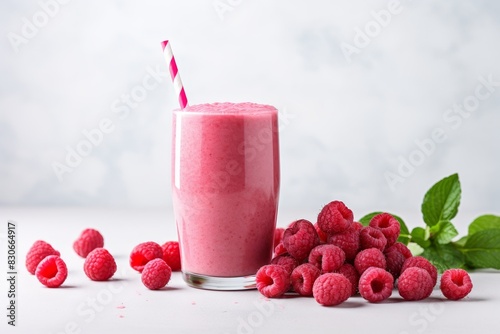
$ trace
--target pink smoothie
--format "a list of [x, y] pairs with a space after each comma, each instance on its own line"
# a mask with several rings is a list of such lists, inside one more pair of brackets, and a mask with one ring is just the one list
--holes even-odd
[[173, 204], [181, 248], [182, 271], [210, 276], [230, 277], [253, 275], [261, 266], [269, 263], [272, 253], [273, 233], [275, 229], [280, 179], [277, 110], [271, 106], [248, 103], [216, 103], [191, 106], [174, 112], [173, 124], [172, 175]]

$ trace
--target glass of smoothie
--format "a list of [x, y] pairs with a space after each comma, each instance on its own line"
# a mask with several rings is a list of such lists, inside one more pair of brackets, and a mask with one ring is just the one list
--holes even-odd
[[173, 115], [172, 168], [172, 194], [174, 211], [180, 245], [183, 279], [192, 287], [217, 290], [238, 290], [255, 288], [255, 274], [261, 266], [269, 263], [273, 249], [273, 238], [276, 221], [280, 179], [278, 128], [278, 113], [275, 107], [254, 103], [214, 103], [189, 106], [183, 109], [174, 110]]

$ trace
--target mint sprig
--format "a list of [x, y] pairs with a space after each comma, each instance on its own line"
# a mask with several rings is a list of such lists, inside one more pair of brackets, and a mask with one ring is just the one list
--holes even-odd
[[[426, 258], [435, 265], [440, 272], [450, 268], [462, 268], [466, 269], [485, 268], [500, 269], [500, 216], [489, 214], [476, 218], [469, 226], [467, 235], [457, 239], [459, 233], [451, 221], [458, 213], [461, 197], [461, 187], [458, 174], [452, 174], [433, 185], [427, 192], [424, 197], [421, 209], [425, 226], [418, 226], [409, 231], [405, 223], [399, 216], [393, 215], [401, 224], [401, 234], [398, 240], [408, 246], [414, 255], [420, 255]], [[364, 225], [368, 225], [372, 217], [381, 212], [374, 212], [361, 217], [360, 222]]]

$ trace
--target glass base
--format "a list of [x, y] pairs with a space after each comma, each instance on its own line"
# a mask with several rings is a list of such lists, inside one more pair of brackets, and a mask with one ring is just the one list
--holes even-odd
[[183, 279], [188, 285], [195, 288], [213, 290], [223, 290], [227, 291], [234, 290], [243, 290], [256, 289], [256, 276], [254, 275], [238, 277], [221, 277], [209, 276], [187, 272], [182, 272]]

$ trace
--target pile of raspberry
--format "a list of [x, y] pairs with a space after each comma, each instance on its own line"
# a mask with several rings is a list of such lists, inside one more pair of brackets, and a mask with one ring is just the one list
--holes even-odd
[[[353, 213], [342, 201], [333, 201], [323, 207], [315, 224], [303, 219], [292, 222], [286, 229], [277, 228], [275, 232], [275, 254], [270, 264], [261, 267], [256, 275], [256, 285], [261, 294], [270, 298], [278, 298], [289, 292], [293, 292], [303, 296], [313, 296], [318, 303], [325, 306], [332, 306], [340, 304], [358, 293], [369, 302], [376, 303], [384, 301], [390, 297], [395, 286], [403, 299], [411, 301], [422, 300], [430, 296], [437, 282], [438, 272], [435, 266], [424, 257], [414, 256], [404, 244], [397, 241], [400, 234], [400, 224], [392, 215], [385, 213], [376, 214], [366, 226], [354, 221]], [[472, 288], [472, 282], [467, 272], [462, 269], [449, 269], [444, 272], [440, 281], [440, 289], [445, 297], [452, 300], [459, 300], [468, 295]]]
[[[155, 290], [163, 288], [169, 282], [172, 271], [179, 271], [181, 267], [179, 245], [177, 241], [168, 241], [161, 246], [153, 241], [138, 244], [131, 252], [129, 261], [131, 267], [141, 273], [141, 280], [148, 289]], [[94, 281], [106, 281], [112, 278], [118, 269], [113, 255], [104, 247], [104, 239], [101, 233], [96, 229], [88, 228], [83, 230], [73, 244], [73, 249], [80, 257], [84, 258], [83, 270], [87, 277]], [[68, 271], [65, 261], [61, 258], [61, 254], [45, 241], [37, 240], [31, 247], [26, 256], [26, 268], [32, 274], [44, 285], [50, 288], [57, 288], [64, 283], [68, 275]]]

